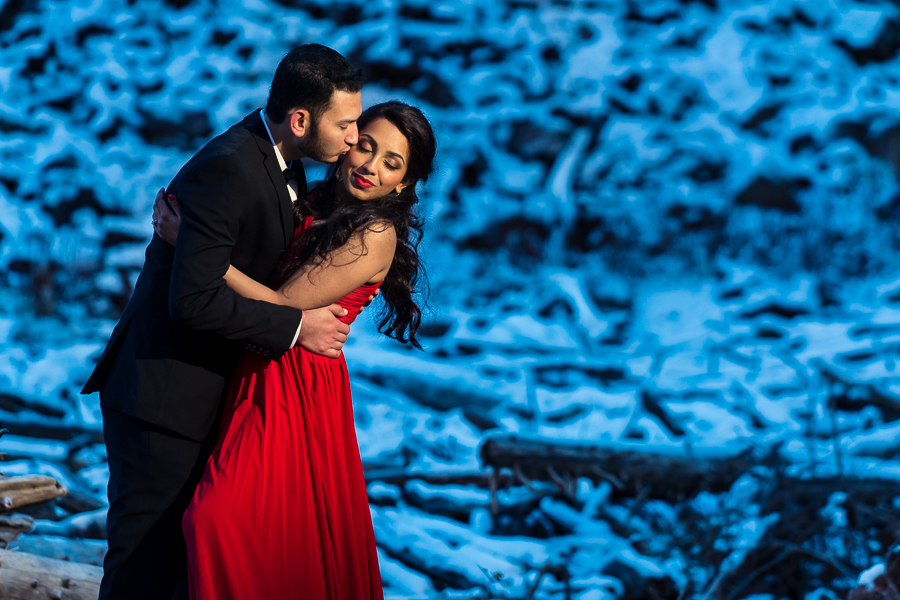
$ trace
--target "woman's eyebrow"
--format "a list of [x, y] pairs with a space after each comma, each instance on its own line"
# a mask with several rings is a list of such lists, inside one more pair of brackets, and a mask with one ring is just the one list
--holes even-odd
[[[378, 143], [370, 134], [364, 133], [359, 134], [360, 139], [364, 138], [371, 143], [374, 147], [378, 148]], [[386, 151], [385, 154], [398, 158], [401, 162], [405, 163], [405, 159], [403, 155], [393, 151]]]
[[386, 154], [393, 156], [405, 163], [405, 158], [400, 154], [396, 152], [391, 151], [387, 151]]

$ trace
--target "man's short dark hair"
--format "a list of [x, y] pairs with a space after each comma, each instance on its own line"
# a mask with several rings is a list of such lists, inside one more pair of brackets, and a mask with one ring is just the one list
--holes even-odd
[[275, 123], [283, 122], [289, 111], [294, 108], [303, 108], [310, 112], [313, 123], [317, 122], [323, 113], [329, 108], [335, 91], [353, 93], [360, 92], [362, 85], [362, 74], [360, 69], [355, 68], [339, 53], [330, 48], [317, 44], [306, 44], [294, 48], [285, 55], [276, 70], [272, 83], [266, 107], [266, 116]]

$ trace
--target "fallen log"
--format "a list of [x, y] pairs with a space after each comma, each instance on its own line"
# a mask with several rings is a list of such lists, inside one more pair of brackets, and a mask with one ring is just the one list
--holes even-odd
[[42, 520], [37, 522], [31, 532], [35, 534], [78, 538], [106, 539], [107, 507], [90, 512], [73, 515], [57, 522]]
[[427, 360], [405, 355], [402, 362], [394, 360], [384, 361], [374, 354], [368, 357], [362, 355], [354, 359], [354, 375], [380, 386], [386, 386], [403, 393], [422, 405], [441, 411], [447, 411], [462, 407], [477, 406], [490, 408], [500, 405], [504, 400], [503, 395], [492, 390], [494, 382], [481, 376], [476, 370], [463, 365], [433, 364]]
[[[479, 471], [451, 471], [447, 472], [419, 470], [409, 470], [403, 467], [368, 467], [364, 464], [365, 479], [367, 483], [377, 481], [401, 485], [410, 480], [419, 479], [434, 484], [472, 484], [487, 488], [490, 484], [490, 473]], [[501, 476], [507, 479], [504, 484], [501, 480], [501, 485], [508, 485], [514, 482], [511, 473], [502, 473]]]
[[67, 442], [52, 439], [24, 437], [16, 435], [8, 434], [3, 437], [2, 446], [5, 461], [11, 461], [21, 459], [34, 459], [56, 461], [64, 461], [70, 454]]
[[[8, 473], [18, 473], [22, 475], [40, 475], [54, 479], [62, 485], [67, 491], [56, 503], [69, 513], [78, 513], [96, 510], [106, 505], [79, 477], [63, 464], [45, 460], [33, 459], [16, 461], [6, 464], [0, 464], [0, 468]], [[53, 518], [35, 514], [31, 514], [37, 518]], [[0, 507], [0, 512], [4, 511]]]
[[45, 600], [49, 598], [60, 600], [95, 600], [98, 596], [102, 571], [100, 567], [48, 558], [26, 553], [6, 550], [0, 553], [0, 597], [9, 600]]
[[407, 481], [402, 490], [404, 500], [409, 505], [417, 507], [428, 513], [449, 516], [458, 520], [467, 521], [472, 511], [479, 508], [491, 508], [493, 503], [497, 504], [497, 512], [524, 516], [537, 507], [543, 497], [553, 495], [556, 491], [554, 485], [536, 481], [536, 486], [530, 489], [524, 486], [516, 486], [500, 490], [493, 494], [489, 490], [473, 485], [439, 485], [428, 483], [420, 479]]
[[107, 549], [106, 540], [82, 539], [48, 535], [39, 535], [28, 533], [20, 536], [9, 546], [11, 549], [55, 559], [98, 566], [102, 566]]
[[30, 515], [16, 514], [11, 515], [0, 515], [0, 548], [7, 548], [10, 542], [14, 541], [21, 534], [31, 529], [35, 520]]
[[557, 484], [564, 493], [572, 493], [578, 477], [587, 477], [595, 482], [606, 481], [613, 485], [613, 495], [635, 495], [642, 492], [653, 498], [677, 501], [690, 497], [702, 490], [713, 492], [726, 491], [743, 473], [760, 462], [751, 458], [748, 452], [721, 458], [700, 458], [688, 456], [685, 452], [682, 456], [614, 448], [605, 448], [599, 445], [575, 444], [555, 439], [499, 434], [489, 436], [482, 442], [479, 454], [482, 466], [493, 468], [495, 473], [502, 469], [511, 469], [523, 484], [528, 485], [531, 479], [550, 480]]
[[66, 488], [54, 478], [42, 475], [25, 475], [10, 477], [0, 477], [0, 512], [6, 512], [24, 506], [54, 499], [66, 495], [68, 492]]
[[104, 442], [102, 430], [98, 425], [94, 427], [64, 422], [62, 419], [38, 419], [26, 417], [4, 417], [3, 426], [7, 428], [11, 434], [25, 437], [38, 438], [46, 438], [64, 441], [69, 441], [83, 436], [88, 443], [100, 444]]
[[39, 395], [32, 395], [8, 392], [0, 392], [0, 408], [8, 412], [17, 413], [24, 411], [32, 411], [39, 414], [47, 416], [60, 418], [65, 416], [68, 411], [67, 405], [58, 400], [52, 400]]

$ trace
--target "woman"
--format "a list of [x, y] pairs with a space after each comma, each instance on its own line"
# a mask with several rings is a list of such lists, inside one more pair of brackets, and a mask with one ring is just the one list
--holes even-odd
[[[242, 357], [231, 383], [219, 439], [182, 523], [187, 544], [192, 598], [328, 598], [359, 599], [383, 597], [370, 513], [355, 433], [348, 376], [344, 358], [328, 359], [295, 347], [276, 362], [247, 351]], [[368, 108], [359, 119], [359, 140], [306, 202], [296, 202], [297, 236], [280, 269], [281, 286], [274, 292], [231, 267], [225, 276], [227, 284], [246, 297], [291, 305], [304, 310], [339, 303], [349, 311], [344, 321], [351, 322], [378, 287], [385, 304], [378, 331], [419, 348], [416, 335], [422, 313], [413, 299], [420, 269], [417, 250], [422, 230], [414, 209], [418, 201], [415, 186], [432, 172], [436, 138], [421, 111], [402, 103], [390, 102]], [[168, 229], [159, 196], [154, 212], [161, 236], [172, 244], [178, 229]]]

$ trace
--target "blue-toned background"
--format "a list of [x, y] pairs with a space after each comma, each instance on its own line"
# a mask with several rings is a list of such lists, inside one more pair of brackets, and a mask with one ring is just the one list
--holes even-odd
[[[839, 485], [814, 493], [813, 526], [776, 567], [756, 573], [748, 554], [769, 536], [790, 538], [783, 507], [763, 501], [779, 477], [900, 478], [900, 383], [894, 375], [900, 347], [900, 61], [900, 10], [893, 2], [843, 1], [376, 0], [331, 2], [167, 0], [0, 1], [0, 418], [12, 432], [0, 441], [5, 473], [49, 472], [92, 501], [44, 509], [22, 549], [95, 561], [102, 553], [106, 471], [97, 398], [78, 395], [138, 276], [149, 235], [152, 197], [205, 141], [265, 102], [273, 69], [290, 46], [313, 41], [334, 47], [365, 70], [364, 106], [393, 97], [421, 106], [440, 134], [439, 171], [423, 191], [431, 312], [422, 353], [376, 336], [370, 318], [357, 322], [346, 355], [353, 376], [360, 454], [370, 473], [402, 470], [406, 479], [372, 480], [369, 491], [387, 595], [398, 598], [460, 597], [564, 598], [564, 584], [543, 565], [566, 565], [573, 598], [647, 598], [647, 581], [658, 581], [657, 597], [741, 598], [764, 593], [810, 599], [844, 597], [858, 572], [883, 560], [886, 546], [900, 535], [900, 488], [863, 501]], [[642, 498], [612, 496], [609, 484], [580, 479], [569, 496], [549, 482], [515, 483], [499, 500], [512, 508], [494, 517], [484, 484], [434, 483], [410, 476], [480, 472], [477, 448], [484, 437], [504, 431], [682, 457], [729, 456], [748, 448], [777, 467], [752, 469], [726, 492], [666, 501], [658, 489]]]

